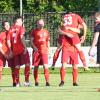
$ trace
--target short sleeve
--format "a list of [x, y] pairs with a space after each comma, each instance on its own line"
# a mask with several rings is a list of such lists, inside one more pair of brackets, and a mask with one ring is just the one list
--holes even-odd
[[99, 24], [95, 26], [94, 29], [94, 34], [96, 32], [100, 32], [100, 24]]
[[83, 22], [84, 24], [84, 21], [78, 14], [77, 17], [78, 23], [82, 25]]
[[20, 30], [21, 35], [24, 35], [25, 33], [25, 28], [23, 27], [21, 27]]

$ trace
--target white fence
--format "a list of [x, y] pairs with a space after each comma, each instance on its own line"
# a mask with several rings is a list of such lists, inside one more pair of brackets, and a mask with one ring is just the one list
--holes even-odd
[[[88, 54], [89, 50], [90, 47], [82, 47], [83, 52], [84, 52], [87, 64], [89, 67], [95, 67], [93, 66], [98, 67], [98, 65], [96, 63], [96, 55], [97, 57], [96, 53], [95, 56], [91, 58]], [[50, 48], [49, 57], [49, 67], [52, 65], [53, 57], [55, 51], [57, 47], [52, 47]], [[56, 67], [61, 67], [61, 56], [62, 52], [61, 51], [58, 59], [56, 63]], [[30, 55], [31, 67], [32, 65], [32, 48], [28, 48], [28, 50]], [[81, 67], [83, 66], [81, 61], [80, 60], [79, 58], [79, 62], [78, 66]], [[71, 65], [68, 65], [69, 68]], [[96, 47], [95, 50], [96, 52]], [[7, 66], [6, 65], [6, 67], [7, 67]], [[24, 67], [24, 66], [23, 65], [23, 67]]]

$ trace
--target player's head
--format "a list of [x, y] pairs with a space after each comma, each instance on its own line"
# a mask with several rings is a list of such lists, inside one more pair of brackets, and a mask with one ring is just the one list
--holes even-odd
[[70, 10], [67, 10], [65, 14], [69, 14], [74, 12]]
[[95, 21], [98, 22], [99, 21], [100, 23], [100, 12], [96, 12], [98, 13], [95, 13]]
[[18, 16], [20, 17], [16, 17], [15, 20], [15, 24], [19, 26], [22, 26], [23, 24], [22, 17]]
[[37, 21], [37, 27], [39, 28], [43, 28], [44, 26], [44, 21], [45, 20], [41, 19]]
[[7, 32], [10, 28], [10, 25], [8, 21], [4, 21], [2, 22], [2, 26]]

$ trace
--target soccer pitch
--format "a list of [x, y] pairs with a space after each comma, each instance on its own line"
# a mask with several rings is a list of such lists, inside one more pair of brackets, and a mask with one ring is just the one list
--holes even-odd
[[39, 74], [39, 86], [37, 87], [34, 86], [34, 79], [32, 75], [32, 73], [30, 77], [31, 85], [30, 87], [24, 87], [23, 83], [24, 81], [24, 75], [20, 75], [21, 85], [21, 87], [12, 87], [11, 79], [11, 75], [7, 74], [2, 76], [2, 82], [0, 84], [0, 100], [100, 100], [100, 92], [97, 91], [100, 86], [100, 73], [79, 73], [78, 76], [78, 82], [79, 86], [72, 86], [72, 74], [70, 73], [66, 74], [65, 83], [66, 84], [62, 87], [59, 87], [58, 85], [60, 81], [60, 75], [58, 74], [52, 74], [54, 73], [50, 74], [50, 87], [46, 87], [45, 84], [44, 76], [43, 74]]

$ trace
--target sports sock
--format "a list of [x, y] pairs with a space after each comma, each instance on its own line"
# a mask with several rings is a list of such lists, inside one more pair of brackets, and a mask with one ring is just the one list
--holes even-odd
[[46, 68], [44, 68], [44, 74], [46, 82], [49, 82], [49, 70]]
[[73, 79], [73, 83], [77, 83], [78, 70], [79, 69], [74, 69], [73, 67], [73, 73], [72, 71]]
[[57, 49], [54, 54], [53, 58], [53, 62], [52, 66], [54, 66], [59, 56], [59, 54], [61, 50]]
[[34, 72], [34, 78], [35, 82], [38, 82], [38, 69], [34, 69], [34, 70], [33, 74]]
[[60, 72], [61, 81], [64, 81], [65, 75], [66, 73], [65, 68], [61, 67]]
[[19, 68], [15, 68], [14, 71], [15, 79], [17, 85], [19, 82]]
[[15, 78], [14, 69], [11, 69], [12, 73], [12, 79], [13, 83], [16, 83]]
[[30, 69], [30, 66], [25, 66], [24, 72], [25, 78], [25, 82], [29, 82]]

